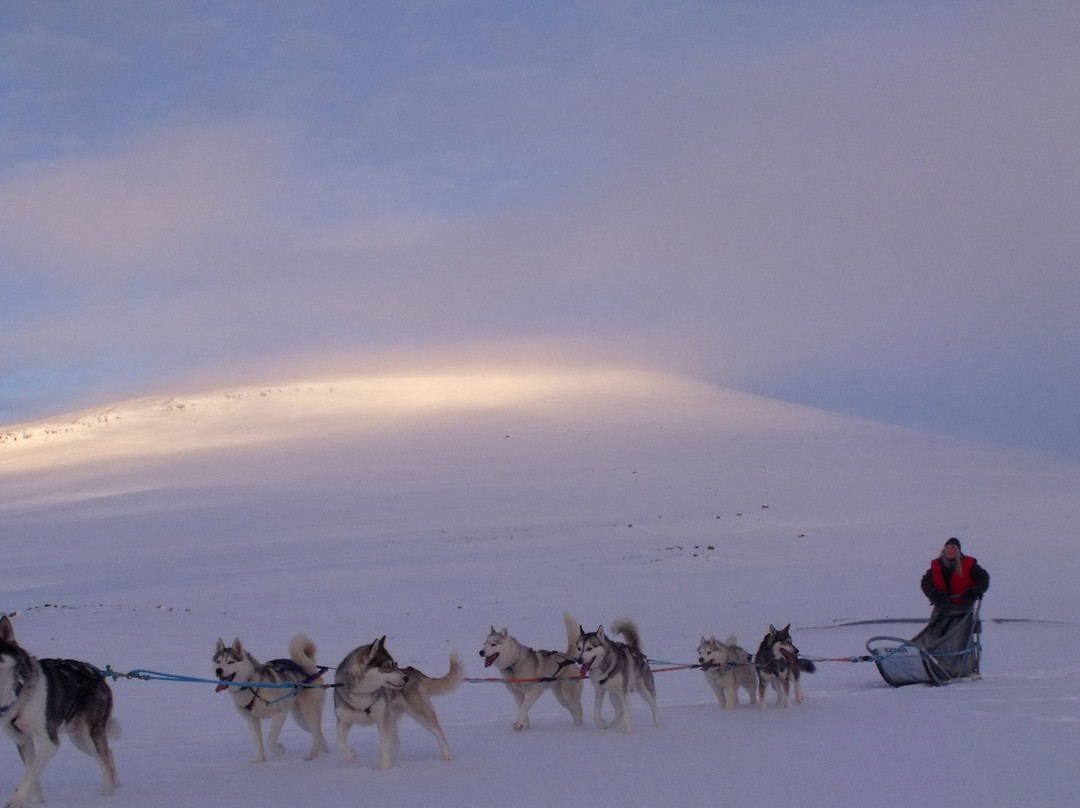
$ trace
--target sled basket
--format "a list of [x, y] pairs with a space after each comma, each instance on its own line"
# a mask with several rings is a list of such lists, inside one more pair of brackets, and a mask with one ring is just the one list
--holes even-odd
[[981, 652], [981, 629], [978, 601], [974, 610], [965, 612], [936, 614], [920, 632], [910, 640], [884, 636], [874, 637], [867, 641], [866, 647], [885, 682], [894, 687], [916, 684], [943, 686], [955, 679], [978, 675]]

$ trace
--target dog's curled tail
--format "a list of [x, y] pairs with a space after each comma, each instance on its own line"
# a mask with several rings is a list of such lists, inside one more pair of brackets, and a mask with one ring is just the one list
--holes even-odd
[[429, 677], [428, 690], [431, 695], [439, 695], [451, 692], [463, 681], [464, 675], [464, 669], [457, 652], [451, 652], [450, 657], [450, 666], [448, 671], [444, 676], [436, 678]]
[[563, 612], [563, 617], [567, 635], [567, 655], [573, 657], [576, 652], [576, 646], [577, 640], [580, 635], [580, 622], [567, 612]]
[[314, 674], [319, 670], [316, 661], [316, 655], [317, 649], [315, 644], [305, 633], [300, 633], [293, 636], [289, 643], [289, 650], [290, 658], [308, 674]]
[[640, 653], [644, 653], [639, 631], [634, 621], [628, 618], [620, 617], [612, 621], [611, 628], [611, 634], [621, 634], [626, 644], [631, 648]]
[[813, 661], [799, 658], [798, 663], [799, 669], [803, 672], [808, 673], [812, 673], [816, 672], [816, 666]]

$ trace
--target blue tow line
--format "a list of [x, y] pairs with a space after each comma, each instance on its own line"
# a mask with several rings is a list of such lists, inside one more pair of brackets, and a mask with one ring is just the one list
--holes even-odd
[[103, 678], [111, 678], [115, 681], [122, 678], [127, 679], [171, 681], [255, 689], [278, 689], [291, 691], [269, 703], [273, 704], [293, 696], [304, 688], [330, 688], [336, 685], [314, 682], [330, 669], [320, 665], [316, 673], [309, 675], [304, 681], [296, 683], [240, 682], [200, 678], [139, 669], [124, 673], [118, 672], [108, 666], [103, 670], [98, 671]]

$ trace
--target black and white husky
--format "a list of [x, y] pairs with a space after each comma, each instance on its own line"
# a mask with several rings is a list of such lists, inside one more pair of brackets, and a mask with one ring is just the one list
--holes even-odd
[[614, 725], [621, 724], [625, 733], [632, 733], [633, 729], [629, 706], [629, 693], [638, 692], [649, 705], [655, 727], [662, 726], [657, 700], [653, 675], [643, 651], [639, 632], [634, 622], [624, 617], [612, 622], [612, 632], [623, 636], [626, 642], [619, 642], [608, 638], [602, 625], [595, 632], [586, 632], [580, 625], [575, 647], [576, 658], [581, 670], [581, 675], [592, 679], [595, 690], [594, 723], [602, 730], [608, 726], [601, 713], [605, 694], [609, 695], [615, 710]]
[[[266, 758], [261, 723], [269, 718], [270, 726], [267, 741], [271, 750], [279, 756], [286, 750], [278, 738], [290, 711], [299, 727], [312, 735], [312, 746], [306, 757], [308, 761], [329, 750], [321, 725], [325, 692], [318, 680], [325, 668], [321, 668], [315, 663], [316, 646], [305, 634], [297, 634], [289, 641], [289, 659], [277, 659], [263, 664], [247, 651], [238, 637], [231, 646], [218, 639], [211, 667], [219, 683], [215, 691], [228, 690], [239, 713], [247, 723], [256, 747], [256, 762], [264, 762]], [[290, 689], [280, 685], [293, 685]]]
[[484, 667], [496, 666], [506, 680], [506, 687], [513, 696], [518, 707], [518, 715], [512, 726], [518, 731], [529, 727], [529, 710], [544, 691], [551, 690], [561, 705], [569, 711], [576, 726], [583, 723], [581, 696], [582, 683], [575, 659], [575, 644], [580, 628], [571, 616], [564, 614], [568, 645], [567, 652], [535, 649], [524, 645], [511, 636], [506, 628], [499, 630], [492, 627], [479, 653], [484, 659]]
[[347, 738], [353, 724], [377, 725], [380, 737], [379, 770], [388, 770], [396, 758], [400, 745], [397, 726], [402, 714], [407, 712], [437, 739], [444, 760], [452, 760], [452, 753], [431, 701], [431, 697], [453, 691], [463, 679], [463, 668], [457, 654], [451, 653], [449, 671], [442, 677], [432, 678], [413, 667], [400, 668], [386, 649], [384, 636], [372, 643], [358, 648], [349, 653], [336, 669], [334, 689], [334, 706], [337, 719], [337, 750], [346, 761], [355, 763], [356, 753], [348, 746]]
[[777, 704], [784, 707], [790, 706], [790, 690], [793, 682], [796, 703], [803, 702], [803, 694], [800, 682], [801, 672], [812, 673], [817, 669], [812, 661], [799, 658], [799, 650], [793, 643], [790, 633], [790, 623], [781, 630], [770, 624], [768, 633], [764, 636], [754, 660], [758, 674], [758, 697], [761, 710], [766, 708], [766, 688], [771, 685], [777, 696]]
[[25, 774], [6, 808], [23, 808], [29, 801], [42, 802], [41, 773], [60, 746], [59, 732], [67, 732], [75, 747], [97, 759], [103, 779], [103, 794], [110, 794], [118, 783], [114, 758], [107, 739], [119, 735], [119, 726], [112, 717], [113, 702], [111, 689], [98, 669], [84, 662], [62, 659], [36, 659], [16, 643], [13, 625], [6, 614], [0, 617], [0, 722], [17, 747], [25, 766]]

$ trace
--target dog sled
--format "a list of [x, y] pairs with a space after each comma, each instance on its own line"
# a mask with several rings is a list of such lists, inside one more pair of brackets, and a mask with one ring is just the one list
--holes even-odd
[[916, 684], [943, 686], [954, 680], [978, 675], [981, 655], [981, 624], [979, 616], [979, 601], [972, 611], [936, 613], [917, 635], [909, 640], [885, 636], [873, 637], [867, 641], [866, 647], [884, 681], [894, 687]]

